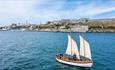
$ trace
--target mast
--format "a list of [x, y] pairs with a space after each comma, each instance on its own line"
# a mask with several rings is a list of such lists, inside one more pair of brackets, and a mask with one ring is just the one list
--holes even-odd
[[[71, 40], [70, 44], [71, 42], [71, 56], [72, 54], [72, 39]], [[72, 36], [70, 31], [70, 37], [72, 38]]]
[[84, 58], [85, 56], [85, 48], [84, 39], [83, 39], [84, 51]]
[[72, 39], [71, 28], [70, 29], [70, 34], [69, 32], [71, 39], [70, 37], [71, 41], [71, 43], [70, 41], [71, 45], [71, 56], [72, 54]]

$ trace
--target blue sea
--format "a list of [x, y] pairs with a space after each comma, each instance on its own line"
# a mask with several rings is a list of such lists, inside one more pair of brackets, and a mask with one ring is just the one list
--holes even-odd
[[[2, 32], [1, 30], [0, 35], [0, 70], [115, 70], [115, 33], [82, 33], [82, 34], [85, 38], [90, 44], [91, 47], [92, 57], [94, 61], [93, 67], [89, 68], [85, 68], [77, 67], [66, 65], [60, 63], [55, 60], [55, 55], [58, 53], [65, 53], [65, 52], [67, 45], [67, 34], [69, 33], [53, 32], [21, 32], [17, 31], [17, 32], [4, 31]], [[72, 33], [73, 38], [77, 41], [79, 47], [79, 33]]]

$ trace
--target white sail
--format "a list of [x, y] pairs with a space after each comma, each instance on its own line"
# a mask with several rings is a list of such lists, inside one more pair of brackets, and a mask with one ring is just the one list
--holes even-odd
[[80, 37], [80, 56], [85, 56], [84, 53], [84, 49], [83, 38], [82, 36], [78, 36]]
[[72, 36], [68, 35], [68, 44], [66, 52], [66, 54], [71, 55], [71, 37]]
[[90, 59], [91, 60], [92, 60], [91, 56], [91, 52], [89, 43], [85, 40], [84, 39], [85, 47], [85, 57]]
[[73, 39], [69, 34], [68, 37], [68, 46], [66, 52], [66, 54], [71, 55], [72, 55], [76, 54], [76, 56], [79, 60], [80, 59], [78, 49], [77, 43], [76, 43], [74, 39], [73, 41]]
[[88, 42], [81, 36], [80, 37], [80, 55], [90, 59], [92, 59], [91, 56], [90, 46]]
[[72, 52], [73, 50], [72, 54], [76, 54], [77, 58], [80, 59], [79, 54], [78, 47], [76, 41], [72, 39]]

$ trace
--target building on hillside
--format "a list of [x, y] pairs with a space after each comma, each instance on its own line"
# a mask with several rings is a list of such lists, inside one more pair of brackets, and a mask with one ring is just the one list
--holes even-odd
[[88, 26], [80, 25], [73, 25], [75, 26], [70, 26], [72, 32], [87, 32], [88, 30]]

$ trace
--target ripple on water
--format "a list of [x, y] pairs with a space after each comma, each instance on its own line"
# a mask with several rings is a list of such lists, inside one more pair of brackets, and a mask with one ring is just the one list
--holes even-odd
[[[60, 63], [55, 60], [55, 55], [57, 52], [57, 50], [62, 53], [66, 53], [65, 52], [67, 44], [67, 33], [62, 33], [44, 32], [4, 32], [0, 32], [0, 66], [0, 70], [36, 70], [115, 70], [115, 51], [114, 47], [115, 49], [115, 33], [107, 33], [109, 34], [103, 33], [84, 33], [84, 36], [86, 36], [87, 40], [90, 42], [94, 64], [92, 68], [91, 69], [76, 67], [65, 65]], [[78, 37], [76, 37], [76, 33], [72, 36], [76, 39], [78, 39]], [[78, 42], [80, 41], [78, 40], [77, 40]]]

